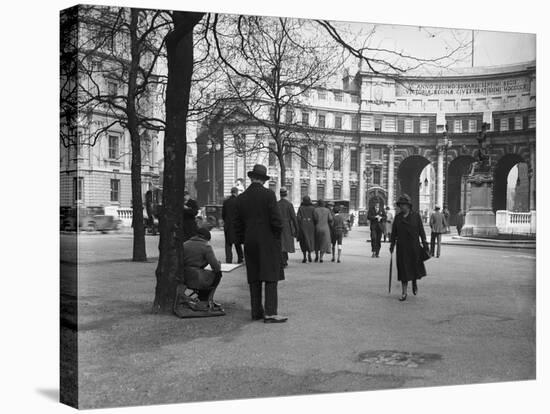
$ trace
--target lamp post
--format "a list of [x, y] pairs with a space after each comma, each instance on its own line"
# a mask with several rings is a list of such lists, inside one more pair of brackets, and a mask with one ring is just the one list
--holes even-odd
[[208, 152], [211, 156], [212, 162], [212, 177], [211, 182], [212, 190], [212, 203], [216, 203], [217, 182], [216, 173], [216, 152], [220, 150], [221, 146], [219, 142], [216, 142], [210, 138], [207, 143], [207, 148]]

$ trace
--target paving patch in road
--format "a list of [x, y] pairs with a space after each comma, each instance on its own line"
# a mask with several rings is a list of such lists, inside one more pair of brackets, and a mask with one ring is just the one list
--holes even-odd
[[409, 352], [390, 350], [375, 350], [371, 351], [367, 351], [359, 354], [358, 361], [367, 363], [411, 368], [417, 368], [424, 365], [439, 361], [442, 359], [442, 355], [433, 353]]

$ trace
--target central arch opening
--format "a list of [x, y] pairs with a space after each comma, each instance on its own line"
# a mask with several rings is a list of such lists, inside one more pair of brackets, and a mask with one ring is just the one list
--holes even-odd
[[528, 181], [527, 166], [524, 159], [519, 154], [507, 154], [498, 161], [494, 171], [493, 207], [493, 211], [504, 210], [529, 211]]
[[399, 166], [398, 173], [398, 192], [397, 197], [404, 193], [409, 195], [411, 198], [414, 210], [420, 211], [420, 189], [424, 182], [421, 182], [420, 177], [422, 172], [427, 165], [430, 165], [430, 161], [424, 157], [419, 155], [413, 155], [404, 159]]
[[455, 226], [458, 212], [462, 209], [465, 213], [468, 207], [466, 204], [467, 192], [466, 175], [470, 172], [471, 165], [474, 161], [473, 157], [469, 155], [461, 155], [451, 161], [448, 168], [447, 201], [450, 216], [449, 219], [449, 225]]

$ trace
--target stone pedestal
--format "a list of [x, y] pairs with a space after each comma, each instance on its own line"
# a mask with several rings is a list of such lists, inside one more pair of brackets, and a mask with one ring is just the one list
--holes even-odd
[[474, 236], [478, 237], [489, 236], [493, 236], [498, 234], [498, 230], [496, 226], [496, 218], [492, 208], [493, 175], [490, 171], [478, 172], [474, 171], [471, 175], [467, 177], [467, 184], [471, 187], [470, 202], [470, 206], [465, 217], [465, 222], [460, 235], [467, 236]]

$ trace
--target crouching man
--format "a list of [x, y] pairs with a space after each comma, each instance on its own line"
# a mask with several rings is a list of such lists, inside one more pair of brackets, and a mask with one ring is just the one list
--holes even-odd
[[[180, 299], [185, 300], [189, 308], [198, 313], [188, 316], [212, 316], [224, 314], [223, 310], [220, 304], [214, 302], [214, 294], [220, 282], [222, 275], [220, 262], [217, 260], [211, 245], [209, 243], [211, 236], [210, 231], [204, 227], [198, 229], [197, 234], [186, 241], [183, 245], [183, 279], [179, 288], [178, 292]], [[209, 264], [212, 270], [205, 269]], [[205, 312], [209, 314], [201, 315], [200, 312]], [[198, 298], [194, 298], [197, 294]]]

